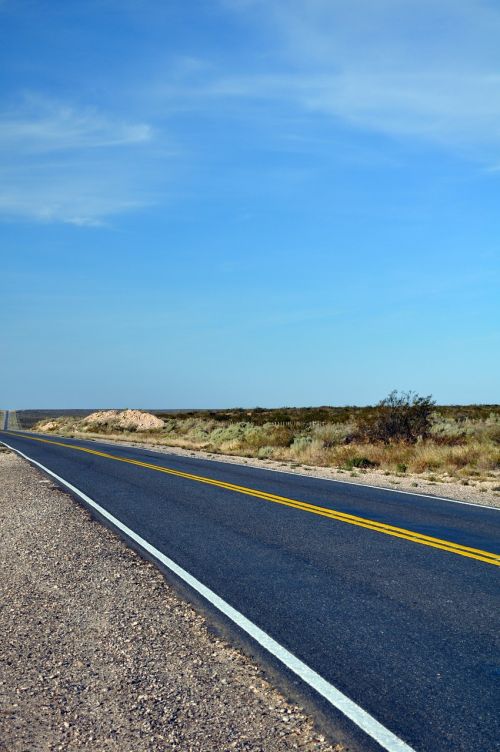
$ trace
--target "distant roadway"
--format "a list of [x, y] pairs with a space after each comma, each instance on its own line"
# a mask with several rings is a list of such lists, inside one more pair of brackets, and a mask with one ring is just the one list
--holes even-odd
[[500, 607], [500, 510], [448, 500], [208, 460], [103, 443], [9, 431], [0, 433], [1, 440], [50, 472], [126, 538], [155, 560], [213, 613], [222, 612], [221, 623], [230, 625], [290, 684], [297, 684], [302, 697], [336, 728], [346, 733], [354, 749], [429, 752], [492, 752], [500, 747]]

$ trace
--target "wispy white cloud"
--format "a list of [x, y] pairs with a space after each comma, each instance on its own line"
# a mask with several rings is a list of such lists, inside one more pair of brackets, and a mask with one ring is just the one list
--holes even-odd
[[290, 98], [309, 111], [321, 112], [344, 120], [358, 127], [398, 136], [414, 136], [455, 146], [478, 148], [500, 146], [500, 7], [481, 0], [408, 0], [404, 3], [393, 0], [246, 0], [224, 0], [226, 5], [274, 33], [279, 52], [272, 70], [267, 73], [223, 77], [211, 85], [211, 94], [222, 96]]
[[0, 172], [2, 186], [0, 190], [0, 214], [8, 218], [26, 218], [43, 222], [61, 222], [78, 226], [93, 227], [105, 225], [113, 215], [139, 208], [150, 202], [144, 197], [134, 197], [129, 185], [121, 185], [118, 176], [106, 179], [106, 169], [91, 169], [86, 173], [80, 169], [80, 174], [70, 165], [44, 165], [42, 169], [30, 170], [28, 174], [23, 171], [18, 171], [14, 174], [4, 171]]
[[21, 110], [3, 113], [0, 119], [0, 149], [8, 149], [15, 148], [28, 153], [47, 152], [81, 149], [92, 149], [142, 143], [152, 140], [153, 134], [151, 126], [144, 123], [127, 123], [106, 118], [103, 114], [91, 109], [78, 111], [74, 107], [37, 98], [30, 101], [29, 107], [24, 106]]
[[[193, 179], [199, 157], [203, 176], [212, 154], [221, 154], [227, 141], [216, 142], [223, 130], [203, 127], [203, 116], [219, 122], [232, 134], [229, 119], [239, 116], [251, 138], [251, 117], [255, 117], [255, 143], [270, 149], [319, 151], [333, 148], [323, 124], [330, 119], [357, 129], [443, 145], [471, 154], [492, 172], [498, 170], [500, 154], [500, 7], [482, 0], [326, 0], [219, 0], [219, 4], [248, 26], [249, 48], [256, 54], [239, 54], [222, 46], [220, 56], [201, 44], [196, 57], [183, 45], [166, 57], [163, 48], [156, 50], [154, 71], [138, 57], [126, 91], [111, 73], [107, 86], [112, 98], [96, 108], [31, 94], [0, 112], [0, 215], [87, 225], [105, 223], [110, 216], [157, 202], [176, 155], [164, 131], [166, 121], [186, 144], [183, 153], [185, 170]], [[222, 171], [231, 185], [245, 183], [228, 157]], [[75, 91], [75, 102], [85, 101], [91, 86]], [[354, 138], [356, 159], [369, 147]], [[336, 147], [344, 159], [350, 145]], [[240, 145], [232, 143], [235, 156]], [[378, 152], [366, 158], [378, 160]]]
[[147, 150], [154, 142], [154, 132], [150, 125], [112, 118], [97, 110], [82, 109], [32, 96], [16, 108], [12, 108], [0, 116], [0, 215], [13, 218], [23, 217], [46, 222], [64, 222], [82, 226], [96, 226], [106, 223], [110, 216], [151, 203], [154, 180], [150, 171], [151, 155]]
[[500, 74], [482, 74], [458, 76], [454, 74], [426, 73], [395, 73], [346, 72], [334, 74], [321, 73], [304, 75], [284, 74], [264, 74], [253, 76], [223, 77], [208, 84], [204, 93], [216, 97], [225, 97], [295, 101], [308, 110], [327, 113], [349, 121], [357, 126], [403, 136], [413, 135], [453, 143], [500, 142]]

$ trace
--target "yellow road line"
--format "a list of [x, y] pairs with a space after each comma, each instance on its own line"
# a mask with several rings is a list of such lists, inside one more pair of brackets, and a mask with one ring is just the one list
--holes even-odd
[[80, 446], [53, 440], [9, 432], [21, 438], [59, 446], [148, 469], [159, 472], [218, 487], [224, 489], [297, 509], [303, 511], [399, 538], [491, 564], [500, 566], [500, 555], [420, 533], [369, 519], [305, 502], [210, 478], [180, 471], [132, 459], [121, 457], [104, 452]]

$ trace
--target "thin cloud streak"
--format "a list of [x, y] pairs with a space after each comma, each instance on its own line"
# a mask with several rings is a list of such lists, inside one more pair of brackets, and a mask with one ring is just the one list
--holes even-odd
[[395, 136], [414, 137], [455, 147], [469, 147], [486, 153], [491, 160], [490, 148], [500, 146], [500, 10], [486, 3], [469, 0], [410, 1], [402, 5], [391, 0], [285, 0], [249, 0], [245, 2], [226, 0], [225, 4], [235, 12], [244, 14], [256, 25], [273, 33], [279, 52], [279, 62], [270, 73], [223, 77], [207, 86], [207, 93], [224, 97], [285, 98], [310, 111], [331, 115], [358, 127]]
[[110, 216], [139, 208], [153, 202], [151, 197], [154, 178], [151, 172], [149, 147], [154, 145], [154, 130], [150, 125], [143, 123], [129, 123], [88, 108], [79, 110], [72, 106], [36, 97], [0, 117], [0, 151], [1, 163], [0, 214], [10, 219], [23, 218], [46, 222], [60, 222], [89, 227], [104, 225]]
[[17, 148], [29, 153], [78, 149], [91, 149], [141, 143], [152, 140], [152, 128], [146, 124], [131, 124], [109, 121], [94, 112], [78, 113], [70, 107], [59, 107], [50, 116], [29, 118], [3, 116], [0, 122], [0, 149]]
[[443, 141], [448, 139], [455, 143], [485, 141], [500, 142], [500, 128], [497, 123], [500, 116], [500, 75], [484, 75], [461, 77], [449, 75], [387, 74], [352, 74], [299, 76], [285, 73], [281, 75], [271, 74], [225, 77], [210, 82], [198, 89], [188, 89], [178, 92], [179, 96], [199, 98], [200, 106], [204, 97], [275, 101], [279, 98], [297, 102], [304, 108], [337, 116], [363, 127], [400, 135], [411, 135]]

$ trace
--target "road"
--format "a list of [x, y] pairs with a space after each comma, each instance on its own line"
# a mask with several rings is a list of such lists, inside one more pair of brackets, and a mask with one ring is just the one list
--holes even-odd
[[16, 411], [5, 411], [5, 423], [4, 430], [10, 429], [8, 430], [15, 431], [20, 430], [20, 426]]
[[433, 498], [195, 458], [178, 456], [98, 442], [2, 432], [0, 439], [68, 482], [141, 539], [156, 558], [162, 557], [197, 581], [230, 606], [225, 615], [240, 614], [240, 627], [252, 634], [245, 624], [255, 625], [255, 640], [262, 630], [272, 638], [270, 664], [276, 668], [284, 660], [283, 676], [293, 676], [294, 667], [282, 657], [291, 656], [311, 670], [311, 682], [301, 668], [300, 690], [335, 727], [342, 727], [361, 748], [424, 752], [491, 751], [499, 749], [500, 514], [498, 510]]

